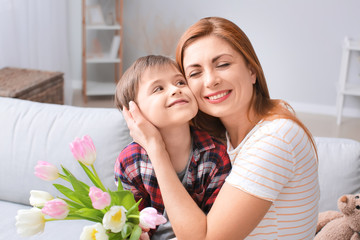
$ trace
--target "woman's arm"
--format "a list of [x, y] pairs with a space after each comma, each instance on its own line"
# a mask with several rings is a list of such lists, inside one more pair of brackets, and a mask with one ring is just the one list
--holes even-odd
[[271, 202], [258, 198], [225, 183], [207, 217], [196, 204], [187, 192], [179, 180], [174, 170], [160, 135], [156, 128], [143, 117], [140, 111], [134, 103], [130, 103], [130, 112], [125, 109], [123, 112], [133, 139], [146, 149], [152, 162], [162, 194], [164, 203], [175, 233], [178, 239], [243, 239], [254, 229], [264, 216], [271, 205]]

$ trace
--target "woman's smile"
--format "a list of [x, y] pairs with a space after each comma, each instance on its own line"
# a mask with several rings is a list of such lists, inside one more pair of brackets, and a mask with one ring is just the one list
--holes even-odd
[[204, 97], [208, 100], [208, 102], [213, 103], [219, 103], [226, 100], [230, 95], [231, 94], [231, 90], [223, 90], [225, 91], [215, 92], [217, 93], [210, 94]]

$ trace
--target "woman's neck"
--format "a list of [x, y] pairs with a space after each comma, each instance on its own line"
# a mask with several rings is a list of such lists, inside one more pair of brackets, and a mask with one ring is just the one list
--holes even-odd
[[224, 125], [229, 136], [231, 145], [235, 148], [241, 143], [246, 136], [254, 127], [260, 120], [260, 118], [259, 117], [255, 117], [255, 114], [251, 110], [249, 114], [243, 114], [245, 113], [238, 114], [234, 114], [231, 116], [225, 118], [221, 118], [221, 120]]
[[181, 126], [171, 127], [164, 129], [160, 129], [161, 134], [172, 163], [176, 172], [180, 172], [186, 167], [189, 157], [191, 150], [191, 138], [190, 127], [188, 123]]

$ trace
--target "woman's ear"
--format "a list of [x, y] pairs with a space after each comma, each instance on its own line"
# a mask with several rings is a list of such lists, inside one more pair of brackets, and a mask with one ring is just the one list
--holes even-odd
[[248, 63], [248, 68], [249, 70], [252, 83], [253, 84], [257, 83], [256, 82], [256, 77], [257, 79], [256, 73], [253, 67], [249, 64]]

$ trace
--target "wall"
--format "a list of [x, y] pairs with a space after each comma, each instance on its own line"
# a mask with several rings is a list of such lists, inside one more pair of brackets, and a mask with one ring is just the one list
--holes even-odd
[[[230, 19], [241, 27], [251, 40], [264, 69], [272, 98], [283, 98], [292, 104], [296, 111], [312, 112], [335, 115], [337, 88], [340, 66], [342, 41], [346, 35], [360, 40], [360, 13], [360, 0], [271, 0], [228, 0], [220, 2], [213, 0], [188, 0], [178, 1], [156, 0], [124, 0], [124, 43], [123, 56], [125, 70], [137, 57], [149, 54], [158, 54], [173, 55], [177, 40], [185, 29], [202, 17], [211, 16], [220, 16]], [[360, 117], [360, 97], [346, 97], [344, 115]], [[352, 63], [350, 74], [354, 80], [360, 82], [360, 56], [352, 56]]]

